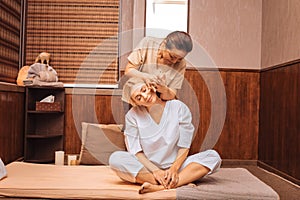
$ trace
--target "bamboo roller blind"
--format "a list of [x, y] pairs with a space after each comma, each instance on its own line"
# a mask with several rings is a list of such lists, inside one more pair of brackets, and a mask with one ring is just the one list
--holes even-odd
[[20, 37], [21, 1], [22, 0], [1, 0], [0, 3], [0, 81], [12, 83], [16, 83], [18, 73], [19, 65], [19, 59]]
[[39, 53], [45, 51], [51, 54], [51, 58], [50, 65], [57, 71], [59, 80], [65, 83], [96, 84], [116, 84], [118, 80], [118, 42], [119, 20], [119, 0], [27, 0], [26, 50], [26, 64], [31, 65]]

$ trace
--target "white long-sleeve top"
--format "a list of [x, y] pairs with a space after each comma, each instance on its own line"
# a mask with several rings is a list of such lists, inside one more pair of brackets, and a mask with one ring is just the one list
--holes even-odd
[[132, 108], [126, 115], [126, 126], [125, 133], [127, 149], [130, 153], [134, 155], [142, 150], [148, 159], [160, 168], [166, 168], [170, 167], [176, 158], [179, 148], [190, 148], [193, 139], [194, 127], [192, 124], [192, 117], [189, 108], [182, 102], [178, 100], [170, 100], [172, 101], [167, 101], [159, 124], [156, 123], [152, 118], [145, 107], [137, 106]]

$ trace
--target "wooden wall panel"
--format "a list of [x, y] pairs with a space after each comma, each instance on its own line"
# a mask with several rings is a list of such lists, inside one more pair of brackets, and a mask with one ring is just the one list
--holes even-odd
[[5, 87], [0, 84], [0, 144], [0, 157], [5, 164], [9, 163], [23, 156], [23, 147], [24, 135], [23, 131], [24, 123], [24, 91], [14, 91], [10, 91], [12, 87], [17, 88], [14, 86], [5, 86]]
[[259, 153], [259, 160], [268, 165], [272, 168], [285, 174], [286, 178], [290, 178], [290, 180], [300, 183], [300, 173], [299, 169], [300, 163], [299, 155], [300, 149], [300, 99], [300, 62], [298, 62], [277, 68], [266, 70], [261, 73], [261, 94], [260, 117]]
[[[300, 83], [299, 79], [300, 65], [296, 63], [288, 66], [260, 72], [220, 70], [220, 72], [226, 91], [227, 110], [225, 123], [220, 137], [215, 147], [223, 159], [257, 160], [284, 174], [293, 181], [299, 182], [299, 142], [300, 102], [299, 93]], [[106, 93], [100, 90], [96, 90], [102, 92], [84, 92], [72, 94], [72, 92], [67, 93], [66, 97], [65, 140], [64, 144], [66, 153], [79, 153], [81, 144], [80, 137], [82, 121], [93, 123], [124, 123], [124, 109], [120, 97], [120, 92], [115, 95], [113, 91]], [[14, 90], [10, 87], [0, 91], [0, 157], [7, 163], [23, 156], [23, 116], [19, 114], [24, 112], [24, 93], [18, 90]], [[192, 153], [198, 152], [201, 146], [209, 126], [211, 111], [211, 101], [208, 89], [200, 73], [196, 70], [187, 70], [186, 75], [186, 81], [178, 97], [189, 106], [193, 115], [193, 123], [199, 124], [191, 149]], [[196, 101], [192, 98], [196, 95]], [[205, 73], [216, 73], [209, 71]]]
[[[259, 85], [259, 73], [253, 72], [239, 72], [221, 71], [220, 73], [222, 78], [224, 83], [227, 96], [227, 113], [224, 127], [219, 140], [215, 147], [224, 159], [231, 159], [256, 160], [258, 151], [258, 127]], [[80, 94], [76, 95], [68, 94], [66, 97], [66, 126], [65, 149], [67, 153], [79, 153], [81, 144], [79, 135], [81, 131], [81, 121], [85, 121], [95, 123], [115, 123], [116, 120], [122, 122], [124, 115], [124, 110], [119, 96], [103, 95], [96, 95]], [[191, 154], [199, 151], [209, 126], [211, 116], [211, 103], [210, 94], [201, 74], [219, 73], [214, 71], [208, 71], [199, 73], [197, 70], [188, 70], [186, 73], [186, 81], [178, 95], [181, 100], [187, 104], [192, 112], [193, 118], [193, 122], [196, 128], [198, 127], [191, 149]], [[79, 103], [72, 111], [72, 100]], [[76, 118], [78, 132], [74, 121], [74, 117]], [[112, 105], [113, 99], [119, 99]], [[119, 111], [114, 111], [115, 108]]]
[[259, 80], [260, 74], [257, 72], [221, 72], [225, 85], [227, 100], [227, 108], [226, 119], [220, 139], [216, 146], [223, 158], [228, 159], [234, 159], [257, 160], [258, 156], [259, 112]]
[[198, 71], [194, 70], [188, 70], [185, 75], [186, 81], [182, 84], [182, 89], [178, 91], [178, 98], [182, 101], [188, 106], [191, 111], [193, 119], [193, 124], [195, 128], [195, 134], [191, 148], [191, 154], [199, 152], [203, 139], [204, 141], [205, 134], [208, 129], [210, 121], [211, 107], [211, 101], [210, 97], [209, 92], [202, 77]]
[[65, 113], [66, 111], [65, 124], [65, 136], [64, 149], [67, 154], [76, 154], [80, 152], [81, 142], [81, 122], [96, 123], [101, 124], [112, 124], [119, 123], [124, 124], [123, 117], [124, 119], [123, 104], [119, 95], [105, 94], [94, 94], [90, 93], [72, 94], [66, 94], [66, 106]]
[[[220, 70], [220, 72], [210, 71], [204, 73], [220, 73], [223, 80], [226, 92], [226, 102], [227, 106], [226, 117], [223, 129], [218, 141], [214, 148], [219, 152], [222, 158], [227, 159], [257, 160], [258, 156], [258, 135], [259, 113], [259, 72], [239, 71], [224, 71]], [[200, 73], [196, 70], [188, 70], [186, 73], [186, 78], [191, 85], [198, 99], [198, 104], [193, 103], [192, 101], [190, 92], [186, 92], [186, 88], [185, 85], [179, 93], [181, 98], [190, 108], [193, 114], [193, 118], [196, 117], [194, 113], [198, 108], [200, 111], [200, 117], [198, 130], [193, 142], [191, 150], [192, 153], [198, 152], [201, 146], [209, 126], [211, 115], [211, 101], [209, 92], [205, 82], [203, 80]], [[199, 105], [199, 108], [195, 107]]]

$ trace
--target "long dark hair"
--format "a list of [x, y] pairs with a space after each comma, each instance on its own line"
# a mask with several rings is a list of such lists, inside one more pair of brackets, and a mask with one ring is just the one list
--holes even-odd
[[166, 44], [166, 48], [170, 50], [174, 48], [179, 49], [177, 50], [182, 50], [188, 53], [191, 51], [192, 51], [193, 45], [192, 40], [189, 34], [185, 32], [181, 31], [174, 31], [167, 35], [167, 36], [165, 39]]

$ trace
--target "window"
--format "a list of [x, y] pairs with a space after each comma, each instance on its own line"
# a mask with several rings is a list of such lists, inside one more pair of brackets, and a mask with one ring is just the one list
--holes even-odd
[[3, 82], [16, 83], [19, 67], [19, 58], [20, 42], [20, 38], [21, 10], [22, 4], [21, 0], [16, 1], [6, 0], [2, 0], [0, 3], [0, 81]]
[[188, 10], [188, 0], [146, 0], [146, 36], [165, 37], [169, 33], [173, 31], [178, 30], [187, 32]]
[[118, 54], [119, 9], [119, 0], [57, 0], [53, 1], [27, 0], [27, 14], [26, 37], [26, 65], [32, 65], [37, 55], [41, 52], [47, 52], [51, 54], [51, 58], [50, 65], [58, 72], [59, 81], [63, 82], [66, 87], [71, 87], [75, 86], [82, 87], [116, 87], [119, 77]]

